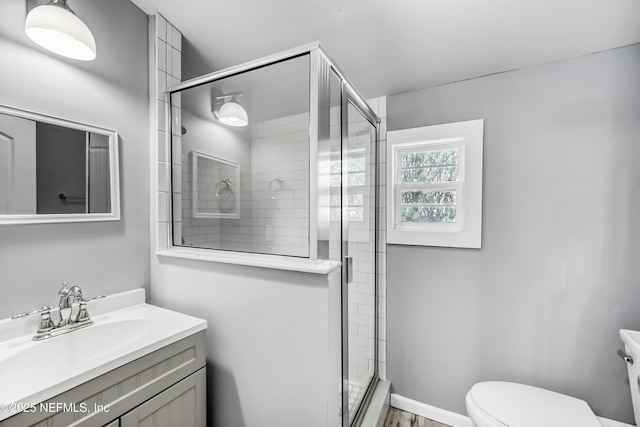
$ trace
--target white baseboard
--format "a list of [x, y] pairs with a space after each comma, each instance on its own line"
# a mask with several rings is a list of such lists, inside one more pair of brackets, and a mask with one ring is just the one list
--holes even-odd
[[[392, 407], [430, 419], [434, 421], [454, 427], [474, 427], [472, 421], [466, 416], [439, 408], [392, 393], [390, 401]], [[635, 427], [632, 425], [605, 418], [597, 417], [604, 427]]]
[[395, 394], [391, 394], [391, 406], [399, 409], [408, 412], [448, 425], [452, 427], [474, 427], [473, 424], [469, 418], [463, 415], [449, 411], [426, 404], [417, 401]]

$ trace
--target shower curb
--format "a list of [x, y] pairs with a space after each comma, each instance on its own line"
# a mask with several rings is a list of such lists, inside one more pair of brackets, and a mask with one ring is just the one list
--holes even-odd
[[376, 385], [376, 387], [360, 427], [383, 427], [390, 407], [390, 390], [391, 384], [389, 381], [379, 380]]

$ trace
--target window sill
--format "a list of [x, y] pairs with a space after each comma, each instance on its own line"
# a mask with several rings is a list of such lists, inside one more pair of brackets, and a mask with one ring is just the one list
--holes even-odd
[[174, 247], [169, 249], [161, 250], [155, 252], [157, 256], [179, 258], [210, 262], [214, 262], [255, 267], [283, 270], [326, 275], [340, 267], [341, 263], [337, 261], [319, 260], [311, 260], [304, 258], [299, 258], [271, 255], [246, 253], [204, 249], [190, 248]]

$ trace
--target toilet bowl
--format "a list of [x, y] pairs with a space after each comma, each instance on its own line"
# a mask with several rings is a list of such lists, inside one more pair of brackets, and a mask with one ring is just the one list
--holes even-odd
[[[597, 417], [586, 402], [576, 398], [540, 388], [511, 382], [490, 381], [475, 384], [467, 394], [465, 401], [468, 414], [475, 427], [609, 427], [629, 425], [615, 421]], [[621, 330], [620, 335], [625, 344], [626, 358], [630, 384], [640, 384], [640, 332]], [[631, 386], [632, 400], [636, 421], [640, 415], [640, 392], [637, 387]]]

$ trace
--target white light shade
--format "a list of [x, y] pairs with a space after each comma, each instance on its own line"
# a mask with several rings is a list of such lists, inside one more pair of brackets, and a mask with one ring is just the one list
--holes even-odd
[[25, 32], [29, 38], [39, 45], [51, 51], [66, 57], [79, 60], [88, 61], [96, 59], [96, 47], [95, 40], [90, 30], [82, 20], [64, 7], [53, 4], [37, 6], [28, 13], [25, 23]]
[[217, 116], [218, 116], [218, 120], [224, 124], [232, 126], [241, 127], [248, 125], [248, 117], [247, 113], [242, 106], [235, 102], [231, 101], [222, 105], [218, 111]]

